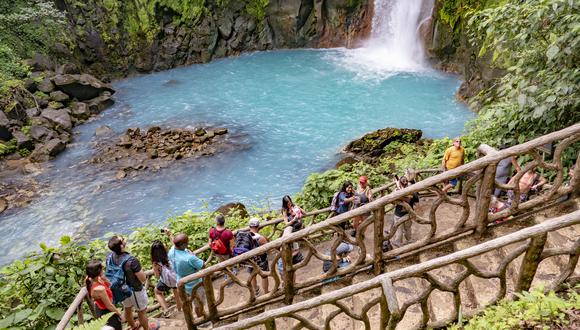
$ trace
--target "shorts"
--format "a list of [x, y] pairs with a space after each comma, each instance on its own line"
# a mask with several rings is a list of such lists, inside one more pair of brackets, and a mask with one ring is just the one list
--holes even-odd
[[132, 295], [124, 300], [122, 304], [124, 308], [129, 308], [134, 307], [138, 311], [142, 311], [146, 309], [148, 304], [148, 298], [147, 293], [145, 289], [140, 290], [142, 291], [133, 291]]
[[454, 178], [455, 179], [451, 179], [449, 182], [449, 184], [451, 184], [454, 188], [458, 183], [459, 179], [458, 178]]
[[157, 286], [156, 284], [156, 289], [161, 292], [169, 292], [171, 290], [176, 289], [176, 287], [170, 287], [166, 285], [166, 284], [161, 281], [158, 281]]
[[[269, 267], [267, 254], [262, 254], [262, 255], [255, 257], [258, 259], [255, 259], [256, 262], [262, 271], [267, 272], [269, 271]], [[253, 272], [253, 267], [248, 267], [248, 271], [249, 273]]]

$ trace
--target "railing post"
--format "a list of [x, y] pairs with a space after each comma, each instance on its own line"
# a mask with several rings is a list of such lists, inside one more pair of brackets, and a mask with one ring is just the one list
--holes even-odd
[[188, 330], [195, 330], [197, 329], [195, 325], [194, 324], [193, 312], [192, 307], [192, 302], [189, 298], [185, 290], [185, 288], [184, 283], [179, 283], [178, 286], [178, 293], [181, 299], [184, 317], [187, 325]]
[[494, 188], [496, 168], [498, 166], [492, 163], [485, 168], [483, 177], [479, 186], [477, 194], [475, 215], [476, 233], [479, 235], [483, 234], [486, 228], [488, 218], [489, 208], [490, 203], [492, 194]]
[[383, 253], [382, 249], [383, 243], [384, 213], [384, 206], [382, 206], [377, 209], [373, 211], [374, 221], [374, 251], [374, 274], [378, 275], [382, 273], [384, 269], [383, 257]]
[[84, 324], [84, 315], [82, 305], [82, 301], [77, 308], [77, 314], [78, 324]]
[[540, 262], [541, 262], [541, 255], [543, 251], [545, 243], [547, 239], [547, 233], [545, 233], [532, 238], [520, 266], [519, 275], [516, 287], [516, 292], [527, 291], [530, 287]]
[[213, 287], [213, 283], [210, 276], [207, 276], [203, 278], [203, 283], [207, 302], [208, 308], [208, 316], [209, 320], [213, 321], [216, 320], [218, 311], [217, 310], [217, 305], [216, 307], [214, 292]]
[[269, 319], [264, 323], [266, 330], [276, 330], [276, 326], [275, 319], [273, 318]]
[[293, 298], [295, 294], [294, 281], [294, 274], [295, 272], [293, 268], [292, 258], [292, 242], [283, 245], [281, 251], [281, 256], [283, 264], [284, 280], [284, 284], [285, 296], [284, 301], [286, 305], [292, 304]]

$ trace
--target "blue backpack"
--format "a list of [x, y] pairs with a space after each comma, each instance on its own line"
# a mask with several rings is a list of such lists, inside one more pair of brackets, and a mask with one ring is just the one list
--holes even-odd
[[132, 289], [127, 285], [125, 276], [124, 267], [125, 263], [130, 259], [130, 255], [126, 254], [120, 257], [119, 264], [115, 264], [113, 260], [113, 252], [107, 257], [106, 266], [106, 270], [105, 275], [110, 282], [111, 286], [110, 286], [113, 296], [113, 304], [117, 304], [120, 303], [132, 295]]

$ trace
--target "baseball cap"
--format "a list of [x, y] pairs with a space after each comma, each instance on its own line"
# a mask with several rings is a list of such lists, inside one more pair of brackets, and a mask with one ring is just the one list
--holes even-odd
[[249, 227], [258, 227], [260, 226], [260, 222], [258, 218], [251, 218], [249, 221]]
[[368, 180], [367, 176], [360, 176], [359, 178], [359, 182], [365, 182], [365, 184]]

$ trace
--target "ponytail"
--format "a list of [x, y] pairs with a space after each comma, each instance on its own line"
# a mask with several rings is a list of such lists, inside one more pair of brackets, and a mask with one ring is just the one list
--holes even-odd
[[85, 279], [85, 285], [87, 292], [88, 295], [91, 296], [91, 290], [92, 284], [92, 280], [87, 276]]

